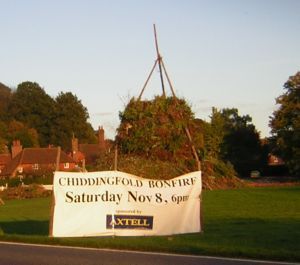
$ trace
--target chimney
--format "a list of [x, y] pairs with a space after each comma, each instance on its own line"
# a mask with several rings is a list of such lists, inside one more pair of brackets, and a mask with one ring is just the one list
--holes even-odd
[[22, 153], [22, 145], [20, 144], [20, 140], [14, 140], [12, 146], [11, 150], [12, 154], [12, 158], [16, 157], [21, 151]]
[[72, 139], [72, 152], [73, 154], [77, 152], [78, 152], [78, 139], [74, 137], [74, 133]]
[[104, 130], [102, 126], [100, 126], [98, 130], [98, 143], [100, 148], [104, 150], [105, 148], [105, 143], [104, 134]]

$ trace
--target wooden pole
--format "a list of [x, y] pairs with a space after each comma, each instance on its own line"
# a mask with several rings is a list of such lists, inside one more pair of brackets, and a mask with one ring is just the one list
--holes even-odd
[[[170, 79], [163, 61], [159, 54], [157, 42], [155, 24], [154, 26], [155, 36], [157, 53], [160, 58], [159, 62], [159, 66], [162, 66], [167, 79], [169, 85], [173, 96], [177, 105], [177, 98]], [[188, 127], [185, 127], [185, 131], [190, 143], [192, 149], [193, 155], [196, 160], [197, 166], [197, 168], [200, 172], [201, 168], [201, 163], [198, 156], [189, 130]], [[160, 68], [160, 73], [162, 74], [161, 70]]]
[[203, 232], [204, 231], [204, 227], [203, 214], [203, 209], [202, 205], [203, 207], [202, 200], [202, 191], [201, 189], [200, 202], [200, 223], [201, 231], [199, 232]]
[[156, 60], [147, 79], [138, 98], [138, 101], [140, 101], [143, 93], [150, 79], [157, 64], [158, 60]]
[[194, 157], [195, 157], [197, 164], [197, 168], [199, 172], [201, 169], [201, 163], [200, 161], [194, 145], [193, 142], [190, 132], [188, 128], [189, 127], [185, 127], [185, 131], [190, 143]]
[[[50, 212], [49, 229], [49, 236], [52, 237], [53, 235], [53, 221], [54, 215], [55, 203], [54, 188], [52, 191], [52, 196]], [[59, 171], [60, 158], [61, 154], [61, 147], [58, 147], [57, 150], [56, 162], [55, 171]], [[53, 178], [52, 184], [54, 184], [54, 175]]]
[[118, 145], [116, 145], [115, 148], [114, 163], [114, 170], [117, 171], [118, 157]]
[[61, 147], [59, 147], [61, 146], [57, 147], [57, 151], [56, 162], [56, 171], [59, 171], [60, 158], [61, 152]]
[[164, 98], [166, 95], [165, 90], [163, 77], [162, 68], [161, 63], [162, 65], [162, 58], [159, 52], [158, 45], [157, 35], [156, 30], [155, 24], [153, 24], [154, 29], [155, 43], [157, 55], [157, 59], [159, 67], [160, 76], [162, 88]]
[[173, 97], [176, 98], [176, 97], [172, 84], [168, 74], [165, 67], [163, 60], [161, 60], [161, 63], [165, 74], [171, 90]]

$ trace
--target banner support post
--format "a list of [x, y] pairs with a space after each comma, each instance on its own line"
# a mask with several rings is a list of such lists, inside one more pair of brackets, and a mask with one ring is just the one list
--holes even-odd
[[[53, 183], [52, 193], [51, 206], [50, 211], [49, 228], [49, 236], [52, 237], [53, 237], [53, 223], [54, 213], [55, 205], [54, 188], [54, 176], [53, 174], [53, 178], [52, 185]], [[56, 171], [59, 171], [59, 167], [61, 152], [61, 148], [59, 145], [57, 148], [57, 152], [56, 161], [55, 170], [54, 175]]]
[[115, 147], [114, 158], [114, 170], [117, 171], [118, 157], [118, 146], [117, 143]]

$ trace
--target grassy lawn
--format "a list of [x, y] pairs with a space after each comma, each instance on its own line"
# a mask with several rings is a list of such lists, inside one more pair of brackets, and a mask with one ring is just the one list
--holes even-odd
[[244, 257], [273, 260], [300, 261], [300, 187], [260, 188], [251, 188], [235, 190], [204, 191], [203, 198], [204, 232], [200, 234], [193, 234], [172, 236], [150, 237], [113, 237], [83, 238], [49, 238], [48, 233], [50, 206], [50, 198], [6, 201], [5, 205], [0, 206], [0, 240], [67, 245], [107, 248], [112, 248], [168, 252], [225, 256], [236, 257]]

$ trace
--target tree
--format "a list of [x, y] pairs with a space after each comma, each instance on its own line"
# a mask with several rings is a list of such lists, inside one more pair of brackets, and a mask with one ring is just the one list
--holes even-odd
[[56, 111], [57, 117], [55, 121], [55, 125], [57, 129], [54, 134], [55, 136], [55, 143], [61, 146], [64, 150], [69, 151], [71, 150], [71, 139], [73, 134], [83, 143], [92, 143], [96, 142], [95, 134], [91, 125], [88, 121], [89, 115], [87, 109], [81, 102], [77, 97], [70, 92], [65, 93], [61, 92], [55, 99], [56, 107]]
[[253, 124], [252, 123], [252, 118], [248, 115], [240, 116], [237, 109], [233, 108], [227, 108], [219, 111], [215, 108], [213, 108], [211, 119], [211, 123], [210, 134], [207, 140], [207, 147], [213, 157], [217, 157], [231, 163], [240, 176], [249, 176], [250, 172], [255, 169], [262, 170], [263, 167], [266, 161], [266, 155], [260, 141], [260, 137]]
[[224, 127], [225, 129], [225, 121], [223, 116], [221, 112], [219, 111], [214, 107], [212, 109], [211, 122], [205, 124], [204, 142], [205, 144], [206, 156], [209, 158], [220, 158], [221, 151], [220, 149], [224, 138], [225, 132]]
[[24, 148], [31, 147], [38, 147], [39, 145], [38, 138], [38, 134], [36, 130], [32, 128], [29, 128], [21, 122], [15, 120], [11, 120], [8, 125], [7, 136], [8, 143], [11, 147], [13, 140], [20, 140], [21, 143]]
[[8, 108], [11, 120], [16, 119], [14, 120], [20, 121], [30, 128], [35, 128], [38, 133], [39, 137], [39, 141], [41, 146], [46, 146], [50, 143], [52, 143], [52, 137], [55, 129], [54, 124], [55, 116], [55, 103], [53, 99], [36, 83], [32, 82], [24, 82], [19, 84], [16, 91], [13, 94]]
[[274, 152], [278, 155], [282, 157], [286, 163], [291, 173], [298, 175], [300, 174], [300, 72], [297, 72], [295, 75], [290, 77], [284, 85], [285, 92], [275, 100], [279, 107], [276, 111], [274, 111], [270, 121], [271, 132], [276, 144], [275, 145]]
[[2, 121], [7, 119], [8, 107], [11, 97], [11, 92], [10, 88], [1, 83], [0, 84], [0, 120], [2, 120]]
[[5, 153], [7, 153], [8, 149], [8, 145], [7, 136], [8, 135], [7, 124], [4, 122], [0, 120], [0, 154]]

